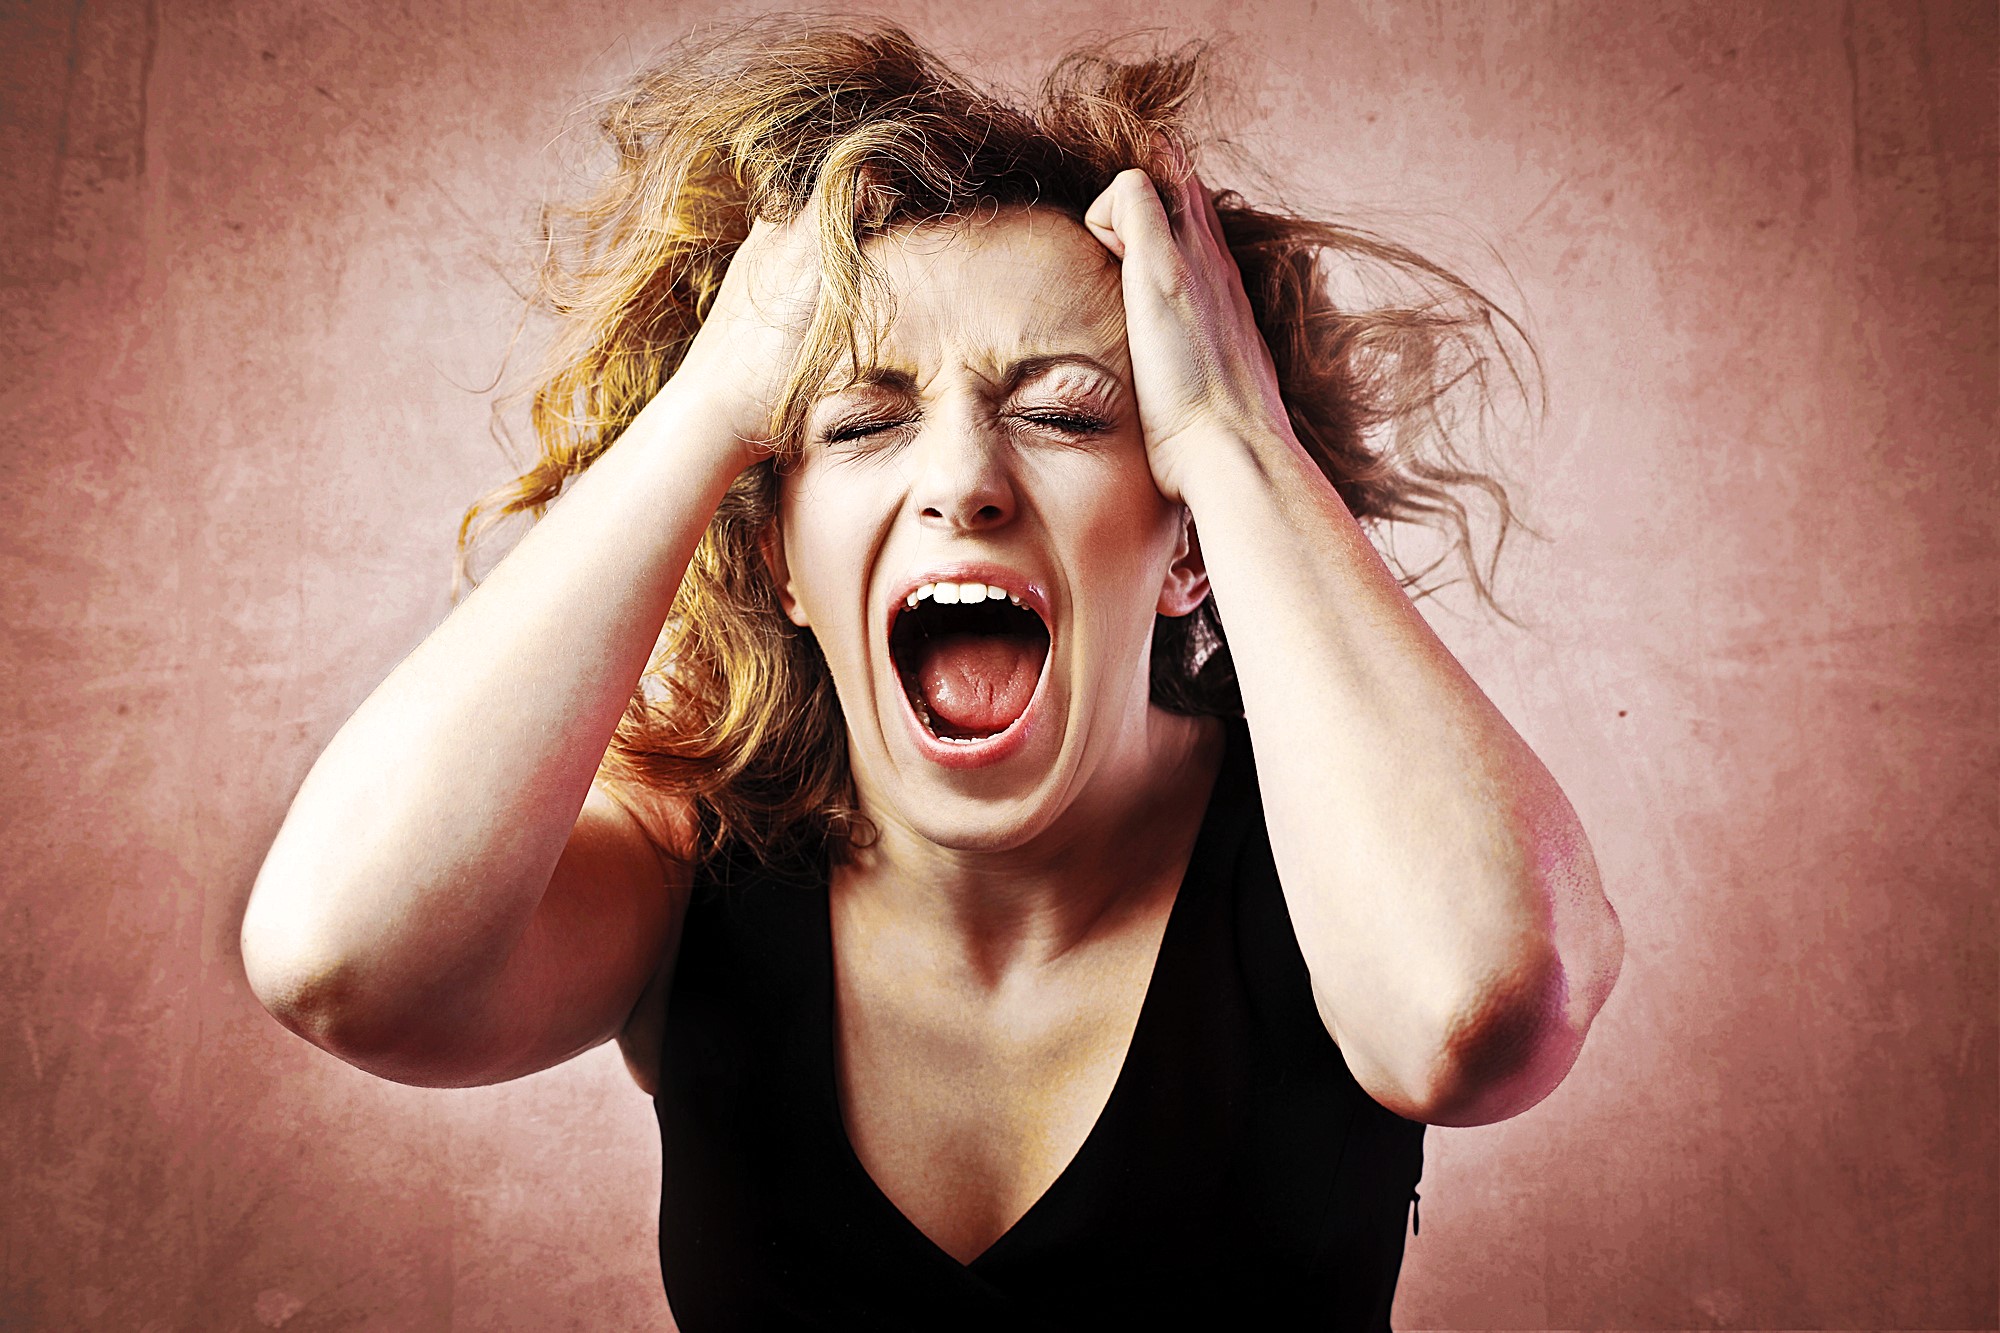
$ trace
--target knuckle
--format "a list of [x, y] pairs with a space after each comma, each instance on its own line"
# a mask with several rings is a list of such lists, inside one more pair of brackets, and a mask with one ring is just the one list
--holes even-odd
[[1196, 305], [1200, 287], [1197, 276], [1184, 257], [1176, 251], [1168, 255], [1152, 269], [1151, 277], [1158, 293], [1176, 307], [1186, 309]]
[[1142, 201], [1155, 194], [1153, 184], [1146, 172], [1138, 168], [1127, 168], [1119, 173], [1113, 180], [1111, 188], [1122, 196], [1133, 201]]

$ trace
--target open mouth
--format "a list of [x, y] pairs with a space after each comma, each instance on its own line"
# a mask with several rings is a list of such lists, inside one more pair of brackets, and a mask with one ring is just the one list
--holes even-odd
[[890, 634], [890, 649], [901, 681], [917, 719], [935, 739], [949, 744], [974, 745], [1004, 733], [1021, 719], [1032, 701], [1049, 651], [1050, 634], [1040, 614], [1015, 592], [978, 582], [925, 582], [910, 594], [896, 616]]

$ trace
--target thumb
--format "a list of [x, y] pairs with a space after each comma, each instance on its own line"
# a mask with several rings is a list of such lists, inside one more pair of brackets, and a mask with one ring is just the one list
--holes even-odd
[[1134, 245], [1143, 247], [1152, 242], [1172, 244], [1171, 227], [1163, 205], [1150, 177], [1137, 167], [1120, 172], [1087, 209], [1084, 218], [1085, 227], [1115, 255], [1123, 260]]

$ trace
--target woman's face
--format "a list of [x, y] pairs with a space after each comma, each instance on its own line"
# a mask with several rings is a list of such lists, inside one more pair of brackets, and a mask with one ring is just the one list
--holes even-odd
[[894, 321], [853, 386], [836, 379], [812, 411], [802, 462], [783, 479], [772, 565], [788, 615], [813, 631], [828, 661], [847, 726], [861, 808], [939, 845], [973, 851], [1014, 848], [1052, 828], [1094, 775], [1128, 768], [1146, 749], [1149, 641], [1155, 613], [1187, 614], [1206, 590], [1196, 561], [1187, 558], [1182, 511], [1161, 496], [1150, 474], [1133, 398], [1117, 264], [1077, 222], [1058, 214], [1015, 208], [961, 227], [897, 231], [870, 244], [895, 296]]

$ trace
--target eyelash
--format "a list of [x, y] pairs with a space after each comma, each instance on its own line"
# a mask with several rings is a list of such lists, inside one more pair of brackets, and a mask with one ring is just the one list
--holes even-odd
[[1034, 414], [1022, 414], [1022, 419], [1075, 434], [1100, 434], [1110, 429], [1110, 423], [1099, 417], [1084, 413], [1045, 412]]
[[[1098, 417], [1083, 413], [1061, 412], [1017, 413], [1019, 419], [1074, 435], [1100, 434], [1110, 429], [1110, 423]], [[885, 420], [881, 421], [852, 423], [834, 428], [825, 437], [828, 443], [840, 443], [868, 437], [909, 424], [904, 421]]]
[[902, 424], [894, 421], [878, 421], [853, 423], [833, 428], [825, 436], [825, 440], [830, 443], [841, 443], [877, 434]]

